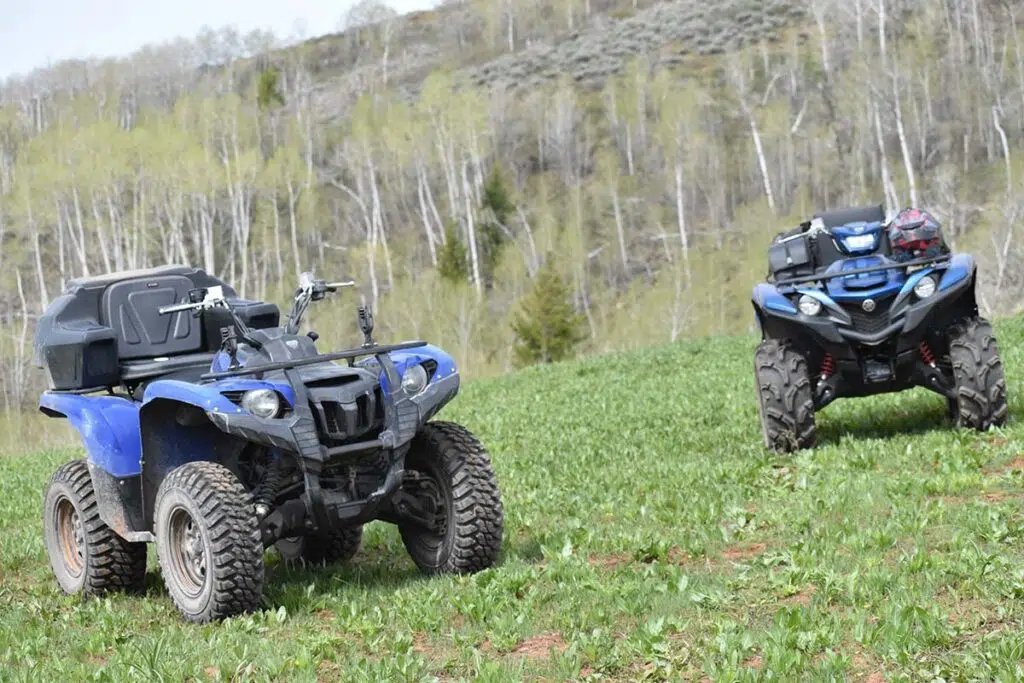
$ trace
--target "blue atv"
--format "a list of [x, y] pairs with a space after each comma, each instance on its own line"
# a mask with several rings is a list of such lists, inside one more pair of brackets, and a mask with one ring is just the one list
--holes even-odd
[[451, 356], [421, 341], [382, 346], [373, 340], [373, 314], [361, 306], [357, 315], [365, 341], [360, 348], [320, 354], [315, 331], [299, 334], [302, 317], [309, 304], [350, 283], [329, 283], [304, 273], [283, 326], [276, 305], [240, 299], [232, 288], [200, 269], [170, 266], [71, 281], [40, 319], [36, 340], [37, 364], [47, 369], [52, 389], [42, 394], [39, 408], [49, 416], [67, 418], [82, 436], [88, 457], [62, 465], [50, 479], [44, 498], [44, 528], [51, 567], [66, 593], [100, 594], [113, 589], [139, 591], [144, 585], [148, 542], [155, 542], [162, 578], [173, 601], [186, 620], [199, 623], [257, 610], [262, 600], [265, 549], [273, 546], [287, 562], [332, 563], [350, 560], [360, 547], [364, 524], [376, 519], [395, 524], [414, 563], [426, 574], [478, 572], [496, 563], [503, 537], [503, 507], [489, 456], [479, 441], [462, 425], [429, 420], [456, 395], [461, 380]]
[[763, 342], [756, 349], [754, 366], [764, 442], [769, 449], [784, 452], [813, 447], [816, 441], [815, 414], [838, 398], [866, 396], [923, 387], [944, 397], [955, 424], [980, 430], [1003, 425], [1007, 418], [1007, 390], [998, 347], [989, 322], [980, 317], [975, 297], [976, 265], [971, 255], [949, 253], [936, 220], [925, 212], [907, 208], [888, 222], [881, 205], [840, 209], [817, 214], [792, 231], [778, 235], [769, 247], [769, 281], [755, 286], [752, 299]]

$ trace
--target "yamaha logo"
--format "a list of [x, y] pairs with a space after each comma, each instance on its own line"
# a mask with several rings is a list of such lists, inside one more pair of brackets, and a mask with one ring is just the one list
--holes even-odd
[[875, 310], [876, 304], [874, 300], [869, 298], [863, 301], [862, 306], [863, 310], [869, 313]]

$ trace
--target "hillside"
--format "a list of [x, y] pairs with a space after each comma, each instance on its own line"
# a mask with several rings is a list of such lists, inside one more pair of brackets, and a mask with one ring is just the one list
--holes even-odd
[[[584, 339], [573, 353], [589, 355], [712, 334], [743, 333], [753, 328], [749, 290], [764, 275], [767, 240], [817, 209], [870, 202], [926, 206], [942, 219], [954, 248], [974, 252], [981, 269], [981, 303], [986, 314], [1014, 314], [1024, 299], [1024, 255], [1018, 223], [1024, 212], [1024, 35], [1016, 5], [986, 0], [799, 0], [700, 2], [696, 0], [532, 0], [520, 2], [448, 2], [436, 11], [400, 17], [369, 0], [353, 11], [346, 32], [289, 45], [264, 34], [209, 33], [106, 63], [68, 63], [3, 86], [0, 95], [0, 395], [9, 410], [33, 404], [43, 376], [29, 366], [35, 317], [72, 276], [184, 261], [223, 276], [245, 295], [285, 303], [302, 269], [360, 282], [360, 296], [376, 308], [380, 338], [424, 337], [453, 352], [467, 376], [496, 375], [515, 367], [513, 321], [543, 262], [551, 264], [569, 287], [572, 306], [584, 319]], [[328, 345], [357, 341], [352, 298], [315, 310], [313, 322]]]
[[941, 398], [922, 392], [838, 402], [819, 415], [820, 449], [777, 458], [763, 451], [750, 373], [753, 337], [723, 337], [530, 369], [501, 379], [471, 382], [441, 417], [466, 423], [489, 447], [505, 501], [506, 534], [500, 566], [471, 578], [424, 579], [417, 574], [394, 529], [377, 523], [368, 527], [364, 548], [351, 565], [328, 569], [288, 569], [269, 556], [266, 611], [216, 626], [182, 625], [151, 560], [147, 595], [83, 603], [59, 595], [47, 567], [41, 536], [40, 493], [50, 472], [77, 450], [0, 458], [0, 665], [5, 680], [267, 680], [286, 681], [385, 680], [792, 680], [1020, 680], [1021, 594], [1024, 416], [1024, 318], [997, 323], [1012, 408], [1007, 429], [982, 435], [950, 428]]

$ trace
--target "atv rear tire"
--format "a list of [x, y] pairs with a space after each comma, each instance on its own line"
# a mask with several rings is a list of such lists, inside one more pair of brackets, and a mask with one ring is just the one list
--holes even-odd
[[463, 574], [479, 572], [494, 565], [498, 558], [503, 536], [503, 508], [495, 476], [487, 451], [471, 432], [460, 425], [448, 422], [435, 421], [425, 424], [415, 438], [406, 459], [406, 469], [422, 473], [439, 503], [439, 518], [444, 519], [441, 531], [432, 531], [410, 522], [399, 524], [400, 534], [410, 556], [421, 571], [427, 574]]
[[69, 594], [101, 595], [111, 591], [141, 592], [144, 586], [146, 567], [146, 544], [129, 542], [119, 536], [101, 520], [88, 464], [83, 458], [64, 464], [53, 474], [45, 490], [44, 501], [44, 535], [51, 567], [62, 590]]
[[989, 322], [983, 318], [973, 317], [954, 325], [950, 331], [950, 359], [953, 370], [956, 390], [956, 409], [953, 413], [957, 425], [984, 431], [991, 427], [1004, 425], [1008, 417], [1007, 388], [997, 342]]
[[282, 558], [289, 563], [300, 561], [311, 564], [328, 564], [343, 563], [352, 559], [360, 549], [363, 533], [363, 525], [336, 529], [324, 534], [291, 537], [279, 539], [275, 545]]
[[264, 576], [263, 545], [252, 498], [231, 471], [217, 463], [201, 461], [189, 463], [176, 468], [164, 479], [157, 494], [154, 513], [155, 534], [159, 561], [164, 581], [172, 600], [188, 622], [203, 623], [254, 611], [260, 605]]
[[815, 446], [816, 440], [816, 429], [814, 407], [806, 358], [789, 343], [783, 340], [767, 339], [756, 348], [754, 366], [760, 416], [764, 443], [768, 449], [779, 452], [790, 452]]

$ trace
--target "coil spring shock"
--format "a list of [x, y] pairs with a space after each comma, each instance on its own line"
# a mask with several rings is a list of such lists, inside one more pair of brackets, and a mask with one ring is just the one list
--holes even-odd
[[270, 458], [261, 481], [254, 492], [254, 504], [258, 514], [261, 518], [270, 512], [280, 487], [280, 471], [279, 467], [280, 453], [276, 448], [270, 450]]
[[834, 360], [831, 354], [825, 354], [821, 364], [820, 373], [822, 379], [826, 379], [832, 375], [835, 369], [834, 364]]
[[927, 342], [921, 341], [919, 345], [919, 352], [922, 359], [931, 367], [935, 367], [935, 357]]

